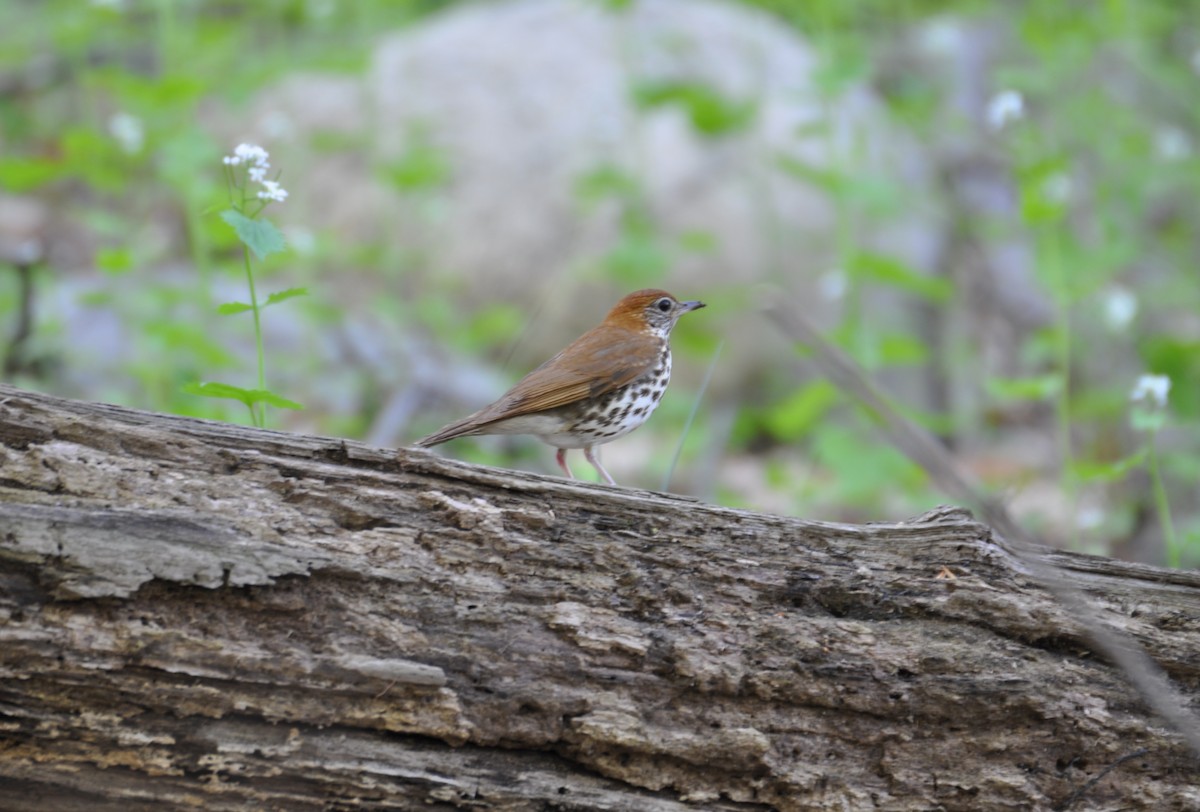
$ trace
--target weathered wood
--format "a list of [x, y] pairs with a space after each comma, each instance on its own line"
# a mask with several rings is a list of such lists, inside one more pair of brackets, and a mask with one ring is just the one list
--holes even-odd
[[[714, 507], [682, 498], [463, 465], [434, 456], [55, 399], [0, 385], [0, 809], [443, 809], [566, 810], [1037, 809], [1200, 809], [1200, 769], [1186, 748], [1144, 709], [1117, 672], [1093, 655], [1082, 631], [983, 527], [959, 511], [941, 510], [907, 523], [856, 526], [810, 522]], [[1046, 551], [1095, 602], [1103, 618], [1144, 645], [1189, 698], [1200, 683], [1200, 575]]]

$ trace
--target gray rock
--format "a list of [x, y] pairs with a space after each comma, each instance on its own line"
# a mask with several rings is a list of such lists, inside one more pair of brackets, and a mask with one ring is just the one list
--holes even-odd
[[[249, 120], [280, 168], [292, 196], [278, 214], [312, 229], [331, 229], [348, 246], [376, 240], [407, 261], [404, 291], [450, 290], [466, 314], [500, 301], [530, 312], [531, 324], [518, 347], [514, 367], [537, 363], [595, 320], [623, 293], [638, 287], [663, 286], [682, 295], [724, 299], [705, 313], [708, 330], [737, 338], [725, 352], [718, 387], [739, 386], [764, 363], [790, 352], [751, 309], [757, 286], [768, 285], [828, 322], [840, 308], [836, 286], [817, 284], [843, 261], [837, 202], [816, 178], [869, 177], [878, 182], [872, 189], [850, 189], [850, 209], [861, 210], [863, 195], [891, 200], [893, 210], [850, 232], [851, 247], [884, 252], [920, 270], [930, 266], [940, 238], [924, 203], [932, 198], [921, 152], [888, 122], [876, 100], [860, 86], [827, 98], [816, 84], [816, 53], [791, 30], [769, 16], [740, 6], [704, 0], [643, 0], [618, 13], [592, 1], [519, 0], [463, 6], [378, 41], [366, 80], [296, 75], [259, 96]], [[622, 246], [620, 222], [629, 200], [611, 196], [587, 203], [578, 192], [583, 179], [607, 166], [632, 178], [648, 228], [646, 244], [661, 252], [666, 262], [604, 275], [598, 270], [604, 257]], [[671, 85], [704, 88], [747, 116], [742, 125], [717, 134], [699, 133], [683, 104], [638, 105], [637, 90]], [[406, 193], [386, 180], [384, 168], [413, 154], [423, 149], [436, 182]], [[353, 146], [339, 152], [312, 148], [313, 135], [334, 133]], [[780, 168], [784, 159], [807, 166], [807, 181]], [[708, 244], [706, 252], [680, 247], [689, 240]], [[903, 313], [889, 296], [883, 313]], [[356, 302], [375, 294], [341, 291]]]

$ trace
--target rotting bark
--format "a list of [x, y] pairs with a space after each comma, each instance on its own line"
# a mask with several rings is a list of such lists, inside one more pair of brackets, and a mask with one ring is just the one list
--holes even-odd
[[[948, 508], [905, 523], [857, 526], [820, 523], [719, 508], [681, 498], [459, 464], [421, 451], [399, 451], [62, 400], [0, 386], [0, 809], [257, 809], [760, 810], [1200, 809], [1200, 767], [1181, 742], [1145, 711], [1117, 672], [1091, 653], [1082, 628], [1031, 582], [987, 528]], [[1096, 604], [1104, 619], [1144, 645], [1189, 698], [1200, 683], [1200, 575], [1045, 551]]]

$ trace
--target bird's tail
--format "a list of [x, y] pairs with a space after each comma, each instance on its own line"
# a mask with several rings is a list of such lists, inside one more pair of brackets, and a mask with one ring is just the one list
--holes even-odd
[[459, 437], [466, 436], [477, 433], [478, 427], [474, 420], [475, 415], [471, 415], [447, 425], [438, 431], [416, 441], [414, 445], [420, 447], [431, 447]]

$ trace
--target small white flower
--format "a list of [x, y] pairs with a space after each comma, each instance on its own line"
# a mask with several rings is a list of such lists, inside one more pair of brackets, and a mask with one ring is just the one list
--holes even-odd
[[820, 293], [825, 300], [832, 302], [840, 301], [845, 295], [848, 285], [846, 274], [841, 268], [834, 268], [821, 275], [818, 280], [818, 286]]
[[108, 124], [108, 131], [117, 142], [124, 153], [131, 155], [139, 153], [144, 145], [145, 136], [143, 122], [137, 117], [125, 112], [118, 112], [110, 117]]
[[1132, 322], [1137, 313], [1139, 305], [1136, 295], [1126, 288], [1119, 286], [1110, 287], [1104, 294], [1103, 306], [1105, 322], [1109, 328], [1115, 332], [1124, 331]]
[[1049, 176], [1042, 182], [1041, 189], [1043, 195], [1048, 201], [1059, 204], [1064, 204], [1070, 199], [1072, 188], [1072, 181], [1069, 175], [1059, 172]]
[[1139, 377], [1130, 395], [1131, 400], [1135, 402], [1147, 402], [1159, 408], [1163, 408], [1166, 406], [1171, 383], [1169, 376], [1148, 374]]
[[1191, 153], [1191, 145], [1186, 133], [1177, 127], [1168, 126], [1156, 130], [1154, 138], [1155, 150], [1159, 158], [1168, 161], [1180, 160], [1188, 157]]
[[269, 155], [265, 149], [257, 145], [242, 143], [235, 150], [235, 154], [247, 162], [251, 162], [260, 167], [269, 167], [268, 159]]
[[265, 180], [261, 182], [265, 189], [258, 192], [256, 196], [260, 199], [282, 202], [287, 198], [288, 194], [286, 190], [282, 188], [278, 182], [270, 180]]
[[244, 163], [252, 164], [256, 167], [264, 170], [268, 169], [270, 165], [268, 161], [269, 155], [266, 150], [259, 146], [246, 143], [242, 143], [235, 148], [233, 156], [227, 156], [223, 159], [225, 164], [235, 166]]
[[942, 57], [952, 56], [956, 53], [955, 49], [960, 47], [963, 40], [962, 26], [945, 17], [935, 19], [921, 28], [918, 37], [918, 44], [922, 51], [933, 56]]
[[266, 168], [255, 166], [249, 168], [248, 173], [250, 180], [256, 182], [261, 183], [265, 181]]
[[987, 105], [986, 118], [989, 125], [993, 130], [1000, 130], [1010, 122], [1021, 119], [1024, 114], [1024, 99], [1020, 92], [1013, 90], [1004, 90], [994, 95]]
[[1092, 505], [1081, 508], [1076, 515], [1075, 520], [1077, 528], [1081, 530], [1093, 530], [1101, 526], [1104, 522], [1105, 514], [1102, 508], [1096, 505]]

